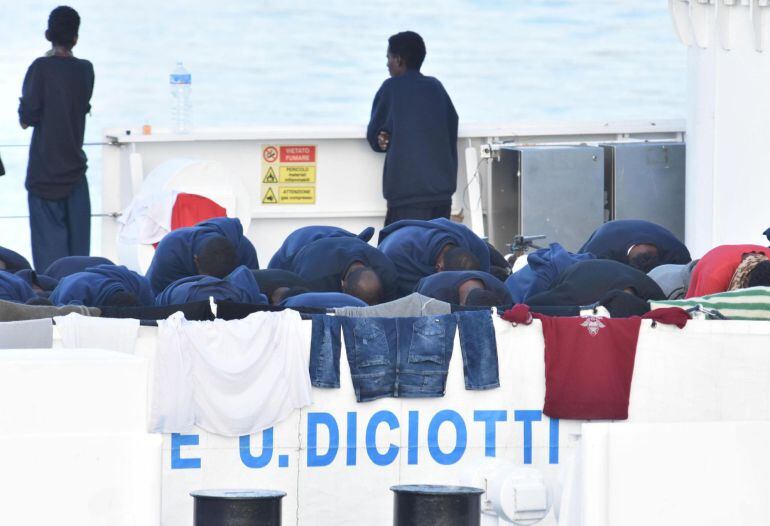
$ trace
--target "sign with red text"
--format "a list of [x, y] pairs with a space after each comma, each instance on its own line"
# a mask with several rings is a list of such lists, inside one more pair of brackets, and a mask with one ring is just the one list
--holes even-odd
[[315, 204], [316, 200], [317, 165], [316, 161], [317, 145], [261, 145], [261, 201], [263, 205], [284, 204]]

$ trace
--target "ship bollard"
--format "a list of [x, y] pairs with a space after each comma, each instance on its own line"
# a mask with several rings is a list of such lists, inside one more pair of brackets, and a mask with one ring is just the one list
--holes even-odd
[[194, 491], [190, 493], [194, 500], [194, 517], [193, 526], [280, 526], [282, 521], [281, 517], [282, 507], [281, 499], [286, 496], [286, 492], [269, 490], [227, 489], [229, 490], [204, 490]]
[[480, 526], [481, 517], [480, 498], [484, 490], [472, 487], [429, 485], [398, 485], [390, 488], [394, 493], [394, 526]]

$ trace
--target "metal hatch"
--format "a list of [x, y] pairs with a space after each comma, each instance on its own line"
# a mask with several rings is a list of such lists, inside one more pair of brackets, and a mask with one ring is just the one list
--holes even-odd
[[604, 166], [604, 149], [597, 146], [548, 146], [514, 147], [502, 146], [499, 151], [499, 160], [492, 161], [488, 194], [487, 218], [490, 243], [503, 250], [515, 235], [546, 235], [545, 243], [559, 242], [569, 251], [577, 251], [595, 229], [605, 221]]

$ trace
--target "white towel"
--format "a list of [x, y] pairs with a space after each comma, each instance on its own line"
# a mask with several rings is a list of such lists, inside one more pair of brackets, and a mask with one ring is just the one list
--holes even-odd
[[22, 321], [0, 322], [0, 349], [31, 349], [52, 348], [53, 334], [52, 321], [49, 317], [48, 319], [41, 319]]
[[119, 319], [88, 317], [74, 313], [54, 318], [64, 348], [90, 348], [103, 349], [133, 354], [140, 324], [139, 320], [133, 319]]
[[307, 359], [309, 336], [302, 323], [301, 316], [296, 311], [286, 310], [281, 312], [257, 312], [241, 320], [187, 321], [181, 312], [159, 322], [159, 333], [155, 367], [151, 431], [167, 433], [188, 431], [195, 425], [210, 432], [228, 436], [248, 435], [267, 429], [288, 417], [294, 410], [312, 404], [312, 396]]

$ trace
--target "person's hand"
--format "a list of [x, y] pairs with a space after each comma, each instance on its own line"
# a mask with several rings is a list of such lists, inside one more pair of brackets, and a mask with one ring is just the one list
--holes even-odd
[[388, 149], [390, 137], [389, 133], [385, 131], [380, 131], [377, 137], [379, 147], [382, 151], [386, 151]]

